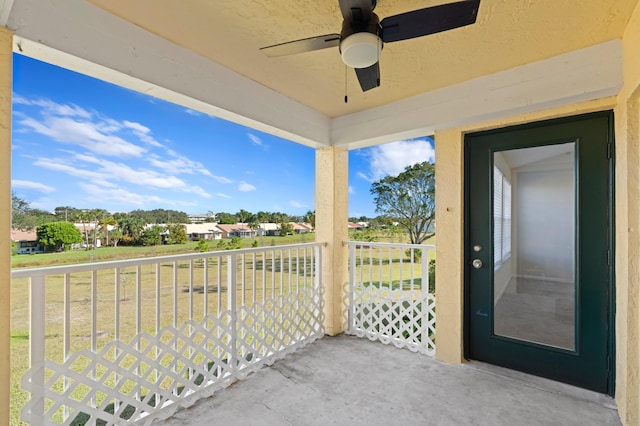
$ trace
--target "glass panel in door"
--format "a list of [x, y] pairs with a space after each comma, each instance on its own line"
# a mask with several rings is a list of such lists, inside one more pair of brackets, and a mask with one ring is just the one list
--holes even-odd
[[493, 233], [494, 251], [493, 255], [494, 335], [570, 350], [575, 350], [576, 322], [575, 304], [576, 296], [575, 257], [576, 238], [575, 234], [576, 196], [575, 143], [562, 144], [493, 152]]

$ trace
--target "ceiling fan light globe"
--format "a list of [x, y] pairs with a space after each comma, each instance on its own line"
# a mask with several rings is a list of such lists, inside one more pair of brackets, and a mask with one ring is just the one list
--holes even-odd
[[375, 34], [367, 32], [358, 32], [350, 35], [341, 41], [340, 45], [340, 49], [343, 62], [348, 66], [354, 68], [366, 68], [378, 62], [382, 47], [382, 43], [379, 37]]

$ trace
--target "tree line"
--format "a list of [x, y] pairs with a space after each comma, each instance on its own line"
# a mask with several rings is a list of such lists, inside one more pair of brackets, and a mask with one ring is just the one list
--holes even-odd
[[[180, 211], [164, 209], [143, 210], [139, 209], [128, 212], [121, 212], [111, 213], [104, 209], [97, 208], [85, 209], [68, 206], [58, 206], [51, 212], [31, 207], [29, 201], [23, 200], [12, 192], [12, 229], [31, 230], [42, 224], [52, 222], [93, 223], [107, 220], [111, 226], [117, 223], [130, 221], [135, 224], [170, 224], [174, 223], [191, 224], [188, 213]], [[306, 214], [297, 216], [279, 212], [271, 212], [261, 211], [254, 213], [242, 209], [235, 213], [223, 212], [214, 213], [210, 211], [205, 222], [213, 222], [223, 224], [248, 223], [268, 223], [301, 222], [315, 224], [315, 212], [309, 210]], [[132, 228], [136, 225], [127, 225]]]
[[[103, 232], [106, 243], [123, 244], [148, 245], [158, 243], [168, 231], [169, 235], [164, 242], [183, 240], [184, 224], [190, 223], [188, 215], [184, 212], [163, 209], [145, 210], [134, 210], [128, 213], [111, 213], [103, 209], [80, 209], [69, 206], [57, 207], [51, 212], [31, 208], [29, 202], [21, 199], [12, 192], [12, 228], [17, 229], [30, 230], [47, 223], [70, 222], [83, 224], [84, 242], [90, 246], [89, 235], [92, 231], [94, 242], [98, 239], [98, 232]], [[397, 223], [408, 231], [411, 243], [420, 244], [434, 234], [435, 206], [435, 165], [427, 161], [406, 167], [404, 171], [395, 176], [386, 176], [372, 183], [370, 192], [373, 197], [378, 217], [370, 220], [366, 217], [348, 218], [352, 221], [366, 222], [373, 227], [385, 227], [393, 223]], [[224, 224], [246, 223], [251, 229], [257, 229], [261, 223], [278, 223], [281, 227], [281, 232], [287, 233], [290, 222], [306, 222], [315, 227], [315, 211], [308, 211], [304, 216], [291, 216], [285, 213], [261, 211], [254, 213], [241, 209], [234, 214], [226, 212], [210, 213], [206, 221]], [[162, 223], [167, 227], [159, 227]]]
[[[128, 213], [111, 213], [103, 209], [81, 209], [70, 206], [56, 207], [53, 212], [32, 208], [29, 202], [12, 193], [12, 229], [36, 230], [38, 242], [49, 251], [62, 251], [69, 248], [73, 245], [82, 243], [86, 249], [96, 248], [98, 244], [111, 246], [124, 245], [135, 245], [182, 244], [188, 241], [185, 224], [191, 223], [186, 212], [162, 209], [146, 210], [134, 210]], [[245, 223], [254, 230], [262, 223], [280, 223], [282, 235], [293, 233], [290, 221], [305, 221], [315, 226], [315, 213], [310, 211], [306, 215], [298, 217], [278, 212], [267, 212], [261, 211], [255, 214], [242, 209], [234, 214], [223, 212], [215, 214], [211, 213], [207, 221], [226, 224]], [[79, 229], [73, 224], [80, 224]]]

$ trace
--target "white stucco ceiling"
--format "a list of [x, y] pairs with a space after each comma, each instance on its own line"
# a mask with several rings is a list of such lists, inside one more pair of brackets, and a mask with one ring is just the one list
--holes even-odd
[[[349, 102], [344, 103], [345, 71], [337, 48], [269, 59], [259, 51], [260, 47], [312, 36], [340, 32], [342, 18], [337, 0], [244, 0], [222, 1], [188, 0], [89, 0], [94, 4], [176, 44], [189, 49], [329, 116], [334, 117], [382, 105], [489, 74], [576, 50], [620, 37], [637, 0], [482, 0], [476, 24], [429, 36], [385, 45], [381, 57], [381, 87], [362, 94], [352, 70], [347, 73]], [[379, 0], [375, 11], [381, 18], [412, 10], [449, 2], [453, 0]]]

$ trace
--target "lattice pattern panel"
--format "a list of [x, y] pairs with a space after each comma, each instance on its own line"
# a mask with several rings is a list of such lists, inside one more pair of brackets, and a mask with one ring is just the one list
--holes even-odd
[[381, 288], [374, 286], [365, 286], [359, 283], [352, 285], [346, 282], [344, 303], [345, 309], [345, 329], [347, 333], [380, 341], [385, 344], [392, 344], [400, 348], [407, 348], [413, 351], [433, 356], [435, 352], [435, 298], [431, 293]]
[[63, 365], [48, 360], [41, 366], [33, 366], [22, 379], [22, 386], [33, 395], [21, 412], [23, 420], [33, 424], [59, 424], [70, 425], [93, 424], [103, 425], [120, 424], [150, 424], [153, 420], [170, 417], [178, 408], [192, 406], [198, 399], [206, 397], [291, 352], [314, 341], [323, 335], [322, 295], [320, 289], [309, 289], [267, 300], [264, 304], [244, 307], [234, 312], [226, 311], [217, 316], [207, 316], [201, 322], [187, 321], [179, 329], [169, 326], [162, 328], [156, 337], [143, 332], [129, 343], [114, 341], [108, 344], [97, 353], [87, 350], [76, 351]]

